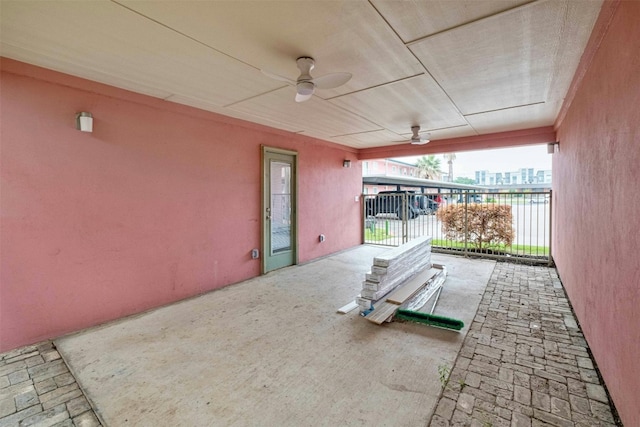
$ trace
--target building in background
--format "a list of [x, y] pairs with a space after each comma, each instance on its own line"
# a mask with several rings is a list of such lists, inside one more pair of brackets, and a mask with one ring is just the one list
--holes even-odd
[[392, 159], [378, 159], [374, 160], [362, 161], [363, 176], [376, 175], [399, 176], [419, 177], [419, 169], [416, 164], [404, 162]]
[[536, 170], [533, 168], [521, 168], [515, 171], [497, 172], [491, 172], [487, 170], [481, 170], [475, 171], [475, 181], [476, 185], [485, 186], [494, 191], [498, 191], [502, 189], [525, 190], [547, 190], [551, 188], [552, 170]]

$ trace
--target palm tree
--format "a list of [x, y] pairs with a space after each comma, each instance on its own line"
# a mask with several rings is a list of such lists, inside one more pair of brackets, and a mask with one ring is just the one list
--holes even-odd
[[441, 172], [440, 169], [440, 159], [437, 159], [434, 154], [427, 156], [423, 156], [417, 160], [416, 166], [417, 166], [420, 172], [421, 177], [434, 180], [439, 178]]
[[453, 182], [453, 161], [455, 161], [456, 157], [457, 156], [453, 153], [449, 153], [444, 155], [444, 157], [447, 161], [449, 168], [448, 174], [448, 178], [449, 182]]

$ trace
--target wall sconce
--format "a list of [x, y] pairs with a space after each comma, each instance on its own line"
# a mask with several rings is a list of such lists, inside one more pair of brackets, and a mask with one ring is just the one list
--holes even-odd
[[93, 128], [93, 118], [91, 113], [87, 112], [80, 112], [76, 114], [76, 129], [77, 129], [83, 132], [92, 132]]
[[346, 168], [350, 168], [351, 166], [351, 160], [349, 160], [345, 159], [343, 162], [343, 167]]
[[556, 147], [559, 146], [559, 142], [553, 142], [555, 143], [551, 143], [547, 144], [547, 152], [548, 154], [552, 154], [556, 152]]

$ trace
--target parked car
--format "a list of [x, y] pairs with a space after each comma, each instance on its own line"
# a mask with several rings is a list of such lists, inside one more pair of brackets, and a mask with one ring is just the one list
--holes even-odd
[[420, 195], [419, 199], [419, 206], [421, 213], [427, 215], [431, 214], [435, 214], [438, 209], [440, 205], [436, 200], [437, 195]]
[[[482, 196], [477, 194], [468, 194], [467, 197], [467, 202], [470, 203], [482, 203], [483, 201]], [[457, 200], [457, 203], [464, 203], [464, 199], [463, 195], [460, 195]]]
[[[406, 213], [411, 220], [421, 214], [421, 204], [425, 204], [423, 200], [424, 195], [408, 191], [384, 191], [377, 194], [375, 197], [366, 199], [366, 212], [368, 216], [376, 216], [380, 214], [394, 214], [400, 219], [404, 219]], [[408, 204], [405, 211], [403, 208], [403, 200], [407, 200]]]

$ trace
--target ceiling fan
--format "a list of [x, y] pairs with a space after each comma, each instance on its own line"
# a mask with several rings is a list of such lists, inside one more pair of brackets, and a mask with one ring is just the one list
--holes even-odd
[[311, 98], [314, 93], [316, 88], [323, 89], [331, 89], [342, 85], [348, 82], [352, 78], [352, 73], [342, 72], [331, 73], [315, 78], [309, 74], [315, 65], [314, 59], [310, 57], [299, 57], [296, 61], [301, 74], [295, 81], [283, 76], [278, 75], [265, 70], [260, 70], [266, 75], [274, 79], [286, 82], [292, 85], [296, 86], [296, 93], [295, 102], [303, 102]]
[[[422, 145], [426, 144], [431, 141], [430, 140], [430, 134], [428, 133], [419, 136], [420, 126], [416, 125], [411, 127], [412, 133], [413, 133], [409, 141], [407, 141], [414, 145]], [[404, 141], [396, 141], [399, 142], [406, 142]]]

